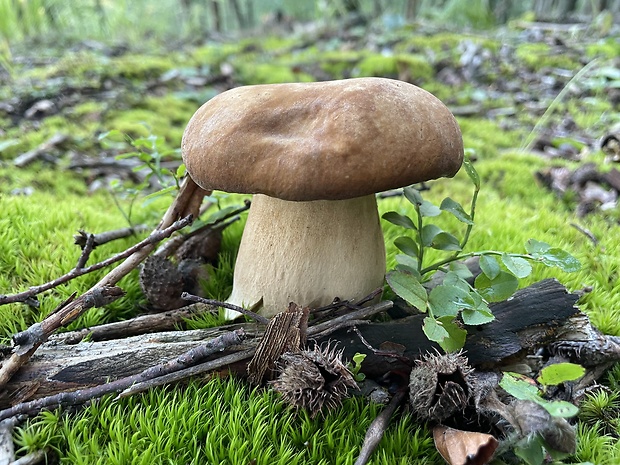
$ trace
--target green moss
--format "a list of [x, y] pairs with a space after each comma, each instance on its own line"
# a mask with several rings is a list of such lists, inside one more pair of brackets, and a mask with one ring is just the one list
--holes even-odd
[[544, 68], [560, 68], [570, 70], [579, 70], [582, 66], [578, 56], [572, 57], [566, 54], [559, 54], [555, 53], [550, 45], [543, 43], [523, 43], [516, 47], [515, 54], [517, 60], [521, 62], [534, 71], [540, 71]]
[[[273, 391], [250, 390], [247, 385], [231, 379], [224, 381], [216, 379], [206, 384], [192, 382], [184, 388], [152, 390], [143, 395], [114, 401], [112, 396], [90, 406], [77, 416], [67, 417], [57, 413], [45, 413], [18, 431], [17, 442], [23, 452], [49, 447], [59, 452], [61, 463], [82, 464], [106, 464], [113, 463], [138, 464], [189, 463], [193, 464], [218, 463], [270, 465], [281, 464], [352, 464], [370, 422], [380, 410], [379, 406], [357, 399], [347, 400], [343, 408], [321, 418], [311, 419], [303, 412], [296, 414], [284, 406]], [[390, 425], [370, 464], [438, 463], [439, 458], [426, 429], [414, 425], [410, 416], [406, 415], [399, 423]]]
[[195, 49], [191, 52], [190, 57], [198, 64], [202, 66], [206, 65], [213, 66], [218, 66], [230, 56], [240, 53], [243, 48], [243, 44], [239, 43], [212, 43]]
[[168, 148], [173, 149], [180, 147], [181, 139], [185, 126], [197, 108], [196, 103], [171, 95], [160, 97], [148, 97], [135, 107], [131, 109], [113, 110], [107, 113], [101, 125], [107, 129], [116, 129], [134, 138], [147, 136], [151, 134], [156, 134], [164, 139]]
[[422, 53], [428, 56], [433, 56], [435, 60], [450, 58], [456, 65], [461, 54], [460, 49], [462, 43], [466, 41], [476, 44], [493, 52], [498, 51], [501, 46], [500, 42], [494, 39], [476, 35], [466, 34], [456, 34], [447, 32], [430, 35], [412, 35], [408, 38], [399, 42], [394, 48], [397, 53]]
[[263, 63], [251, 64], [241, 63], [236, 65], [236, 69], [239, 81], [246, 85], [283, 83], [294, 82], [310, 82], [315, 81], [315, 77], [300, 71], [294, 66], [279, 64], [273, 64]]
[[422, 82], [430, 80], [434, 74], [433, 66], [421, 55], [386, 55], [374, 54], [366, 57], [359, 62], [353, 71], [352, 75], [356, 77], [367, 77], [374, 76], [396, 78], [404, 79], [413, 82]]
[[585, 48], [588, 59], [600, 58], [609, 59], [616, 59], [620, 54], [620, 41], [616, 38], [608, 37], [610, 38], [602, 39], [595, 43], [587, 44]]
[[[14, 196], [0, 190], [0, 209], [3, 213], [0, 219], [0, 287], [5, 293], [18, 292], [61, 276], [74, 267], [80, 254], [80, 249], [73, 244], [73, 236], [80, 228], [89, 232], [100, 232], [121, 227], [125, 224], [122, 213], [114, 207], [110, 195], [104, 192], [88, 195], [83, 181], [65, 172], [62, 177], [47, 168], [36, 175], [34, 170], [14, 173], [4, 169], [0, 173], [3, 188], [34, 186], [34, 193], [29, 196]], [[23, 330], [31, 323], [39, 320], [75, 291], [82, 293], [96, 283], [107, 270], [101, 270], [74, 280], [68, 285], [61, 286], [41, 296], [41, 308], [35, 311], [22, 304], [0, 306], [0, 338], [7, 338], [17, 330]], [[136, 278], [122, 285], [128, 292], [127, 298], [122, 300], [122, 309], [118, 305], [91, 313], [90, 323], [102, 323], [134, 311], [138, 293]], [[136, 241], [133, 237], [99, 247], [93, 252], [89, 263], [94, 263], [122, 250]], [[139, 223], [151, 215], [146, 211], [135, 205], [133, 219]]]
[[[319, 56], [318, 64], [323, 71], [329, 74], [332, 79], [341, 79], [347, 77], [351, 77], [353, 68], [362, 59], [363, 55], [360, 51], [325, 51], [325, 52], [317, 50], [316, 52]], [[307, 60], [317, 60], [310, 55]]]
[[466, 148], [473, 149], [478, 158], [492, 158], [497, 156], [502, 149], [506, 149], [517, 148], [521, 146], [524, 136], [523, 132], [507, 130], [502, 129], [497, 122], [486, 119], [478, 118], [457, 118], [463, 134], [464, 144]]

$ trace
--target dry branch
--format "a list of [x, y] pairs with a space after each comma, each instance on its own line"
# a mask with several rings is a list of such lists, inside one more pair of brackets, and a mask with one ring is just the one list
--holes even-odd
[[354, 465], [366, 465], [370, 459], [373, 452], [379, 444], [396, 409], [403, 401], [406, 398], [407, 390], [399, 390], [392, 398], [388, 404], [374, 420], [369, 427], [366, 433], [363, 444], [361, 448], [360, 453]]
[[125, 261], [110, 272], [98, 283], [79, 298], [65, 306], [61, 310], [49, 316], [41, 323], [36, 323], [23, 333], [27, 334], [31, 344], [26, 348], [17, 347], [10, 359], [4, 362], [0, 370], [0, 388], [4, 386], [18, 369], [27, 361], [37, 348], [41, 344], [46, 340], [49, 335], [60, 327], [72, 321], [89, 308], [105, 302], [102, 298], [113, 289], [116, 283], [142, 262], [154, 249], [157, 243], [171, 234], [185, 222], [189, 223], [198, 212], [205, 195], [209, 193], [201, 188], [187, 176], [181, 186], [179, 193], [165, 214], [161, 222], [149, 237], [159, 238], [156, 242], [154, 238], [149, 242], [136, 248], [132, 247]]
[[78, 277], [108, 266], [129, 257], [151, 245], [155, 244], [168, 237], [173, 233], [186, 226], [192, 222], [192, 217], [188, 216], [174, 223], [165, 229], [157, 230], [150, 234], [147, 238], [124, 251], [98, 263], [85, 268], [80, 267], [85, 255], [84, 252], [78, 261], [78, 265], [68, 273], [56, 279], [42, 285], [30, 287], [27, 291], [11, 295], [0, 295], [0, 305], [18, 302], [23, 302], [36, 295], [56, 287]]

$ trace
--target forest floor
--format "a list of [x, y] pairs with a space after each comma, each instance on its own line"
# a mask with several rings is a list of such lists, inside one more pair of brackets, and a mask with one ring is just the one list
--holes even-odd
[[[15, 47], [10, 68], [0, 70], [0, 292], [10, 294], [53, 279], [72, 269], [81, 251], [72, 243], [75, 231], [98, 232], [142, 223], [155, 227], [171, 200], [170, 192], [145, 199], [146, 195], [174, 185], [173, 176], [180, 164], [180, 141], [187, 121], [202, 103], [222, 91], [240, 85], [382, 76], [411, 82], [435, 94], [454, 112], [462, 130], [466, 150], [481, 176], [482, 187], [470, 249], [523, 252], [523, 244], [532, 237], [566, 249], [582, 262], [582, 270], [571, 274], [541, 267], [521, 283], [522, 287], [547, 277], [557, 277], [570, 291], [583, 291], [578, 306], [604, 334], [620, 335], [618, 165], [620, 161], [620, 32], [595, 24], [557, 25], [519, 22], [492, 31], [458, 32], [435, 26], [377, 24], [351, 27], [309, 27], [292, 32], [274, 27], [272, 33], [236, 39], [214, 38], [183, 44], [108, 44], [86, 41], [64, 48], [43, 44]], [[47, 412], [22, 425], [14, 434], [21, 453], [44, 449], [60, 463], [300, 463], [352, 464], [367, 427], [380, 408], [354, 398], [323, 419], [290, 413], [270, 392], [252, 390], [236, 381], [196, 381], [181, 388], [159, 388], [141, 396], [115, 401], [111, 397], [74, 413]], [[578, 449], [565, 463], [619, 464], [620, 460], [620, 369], [612, 369], [602, 380], [608, 401], [589, 399], [578, 419]], [[390, 428], [371, 463], [442, 463], [425, 428], [406, 414]], [[74, 292], [82, 293], [96, 283], [105, 270], [82, 277], [41, 297], [39, 308], [22, 304], [0, 305], [0, 341], [9, 344], [11, 336], [39, 320]], [[149, 309], [135, 272], [120, 282], [127, 296], [104, 308], [92, 310], [69, 326], [73, 329], [129, 318]], [[206, 289], [211, 298], [226, 299], [232, 283], [232, 266], [243, 227], [243, 220], [225, 230], [218, 269]], [[453, 180], [436, 181], [426, 196], [438, 204], [448, 195], [468, 204], [472, 185], [462, 172]], [[92, 260], [100, 260], [131, 245], [136, 239], [128, 238], [95, 249]], [[389, 270], [395, 266], [397, 227], [384, 223]], [[400, 197], [379, 200], [379, 211], [409, 211]], [[215, 325], [218, 320], [204, 318], [188, 323], [189, 328]], [[241, 201], [238, 196], [222, 197], [222, 205]], [[243, 414], [249, 404], [255, 413]]]

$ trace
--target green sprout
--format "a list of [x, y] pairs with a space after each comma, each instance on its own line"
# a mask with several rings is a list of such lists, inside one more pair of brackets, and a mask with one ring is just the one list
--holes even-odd
[[[518, 279], [527, 277], [532, 271], [531, 263], [541, 263], [547, 266], [554, 266], [571, 273], [580, 269], [580, 262], [567, 252], [543, 242], [530, 239], [525, 245], [526, 253], [509, 253], [491, 250], [464, 252], [473, 228], [477, 200], [481, 185], [479, 176], [470, 160], [466, 159], [462, 166], [475, 187], [468, 213], [456, 200], [446, 197], [439, 207], [423, 199], [419, 191], [412, 187], [403, 188], [404, 197], [413, 205], [415, 213], [413, 218], [391, 211], [384, 214], [382, 218], [413, 233], [411, 236], [402, 236], [395, 239], [394, 244], [403, 253], [396, 256], [397, 267], [386, 276], [388, 284], [395, 293], [417, 309], [428, 314], [424, 321], [423, 330], [429, 340], [436, 342], [446, 351], [457, 351], [464, 346], [467, 333], [463, 326], [475, 326], [487, 323], [495, 319], [487, 304], [507, 299], [518, 289]], [[466, 227], [461, 239], [426, 220], [438, 216], [446, 211]], [[476, 278], [472, 287], [467, 280], [472, 274], [461, 261], [472, 257], [479, 257], [482, 273]], [[422, 284], [438, 271], [443, 271], [445, 275], [441, 284], [428, 291]], [[431, 263], [426, 262], [428, 248], [445, 252], [447, 257]]]

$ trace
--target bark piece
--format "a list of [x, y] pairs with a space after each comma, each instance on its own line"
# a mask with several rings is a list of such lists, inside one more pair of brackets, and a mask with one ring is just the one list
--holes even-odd
[[287, 311], [275, 315], [270, 321], [252, 359], [248, 365], [249, 382], [260, 385], [265, 377], [269, 380], [273, 377], [276, 362], [285, 352], [298, 352], [306, 342], [309, 308], [302, 308], [291, 302]]

